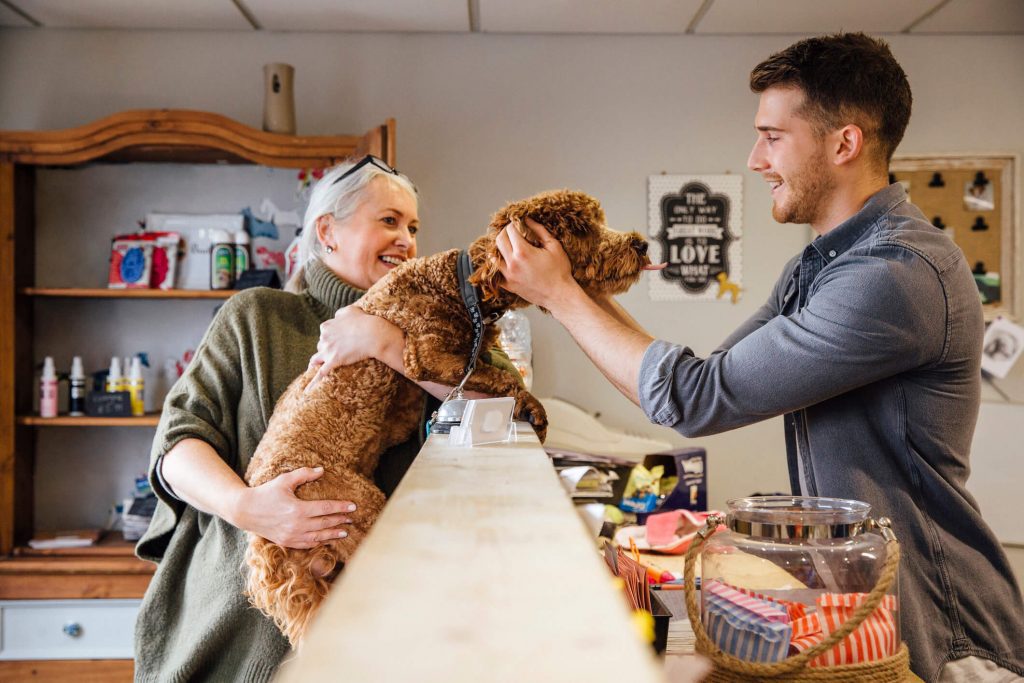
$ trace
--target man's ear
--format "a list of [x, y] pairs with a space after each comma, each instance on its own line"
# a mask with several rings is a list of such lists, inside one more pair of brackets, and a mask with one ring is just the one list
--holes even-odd
[[836, 165], [843, 165], [851, 162], [863, 156], [865, 143], [863, 130], [857, 124], [848, 124], [830, 134], [829, 133], [832, 161]]

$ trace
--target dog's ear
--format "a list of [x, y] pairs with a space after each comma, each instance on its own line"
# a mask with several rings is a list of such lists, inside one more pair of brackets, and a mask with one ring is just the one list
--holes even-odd
[[504, 279], [498, 267], [498, 259], [500, 255], [497, 250], [494, 231], [492, 231], [472, 242], [469, 249], [470, 260], [478, 266], [469, 279], [472, 284], [480, 288], [484, 301], [490, 301], [498, 298]]

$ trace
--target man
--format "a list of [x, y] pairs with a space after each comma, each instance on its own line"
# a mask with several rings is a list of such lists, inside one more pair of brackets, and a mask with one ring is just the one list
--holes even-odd
[[888, 185], [888, 164], [910, 118], [911, 92], [904, 73], [885, 43], [857, 33], [802, 40], [755, 67], [749, 84], [761, 98], [755, 121], [758, 136], [747, 164], [770, 184], [773, 216], [778, 222], [809, 223], [819, 236], [787, 264], [767, 302], [707, 359], [696, 358], [689, 348], [653, 339], [614, 302], [590, 300], [570, 277], [564, 253], [539, 224], [529, 223], [542, 245], [534, 248], [515, 229], [502, 231], [498, 242], [508, 289], [549, 310], [613, 384], [657, 422], [690, 437], [716, 433], [784, 414], [790, 475], [794, 493], [869, 501], [874, 515], [891, 518], [903, 548], [900, 579], [902, 633], [910, 648], [913, 671], [926, 680], [1010, 680], [1024, 674], [1024, 608], [1007, 560], [965, 486], [969, 470], [968, 454], [979, 407], [983, 320], [976, 287], [961, 250], [909, 203], [901, 185]]

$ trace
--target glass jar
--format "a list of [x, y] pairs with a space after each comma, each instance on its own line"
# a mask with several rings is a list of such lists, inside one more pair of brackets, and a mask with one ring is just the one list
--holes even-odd
[[708, 537], [701, 552], [701, 617], [710, 640], [725, 652], [745, 661], [776, 662], [817, 645], [848, 621], [865, 601], [887, 573], [891, 584], [879, 604], [850, 635], [812, 661], [810, 666], [828, 666], [876, 661], [895, 655], [900, 646], [898, 587], [894, 576], [898, 551], [886, 573], [887, 541], [895, 541], [887, 521], [869, 519], [870, 505], [864, 502], [830, 498], [768, 496], [729, 500], [724, 525]]

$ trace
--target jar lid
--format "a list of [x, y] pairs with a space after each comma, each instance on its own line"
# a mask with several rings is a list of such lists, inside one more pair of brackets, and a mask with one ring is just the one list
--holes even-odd
[[728, 500], [727, 525], [732, 531], [753, 537], [784, 539], [833, 538], [843, 538], [857, 535], [864, 532], [871, 506], [865, 502], [834, 498], [791, 496], [763, 496]]

